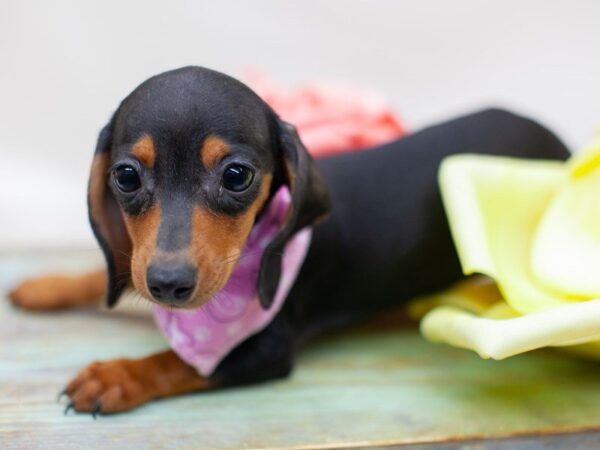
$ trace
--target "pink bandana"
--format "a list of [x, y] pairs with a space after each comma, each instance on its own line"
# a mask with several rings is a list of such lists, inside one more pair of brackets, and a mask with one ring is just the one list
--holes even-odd
[[274, 196], [261, 218], [251, 231], [241, 257], [224, 288], [202, 307], [196, 310], [169, 310], [156, 306], [154, 310], [154, 318], [159, 328], [170, 344], [171, 348], [187, 363], [192, 366], [203, 376], [209, 376], [225, 356], [242, 341], [266, 327], [281, 308], [295, 280], [306, 255], [311, 240], [311, 229], [306, 228], [297, 233], [287, 244], [283, 254], [281, 276], [274, 300], [269, 310], [264, 310], [258, 301], [257, 282], [261, 259], [265, 249], [280, 229], [289, 210], [291, 200], [289, 190], [283, 186]]

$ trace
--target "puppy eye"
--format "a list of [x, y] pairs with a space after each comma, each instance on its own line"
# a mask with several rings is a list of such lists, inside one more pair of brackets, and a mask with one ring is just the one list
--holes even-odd
[[232, 164], [227, 167], [224, 172], [222, 178], [222, 184], [225, 189], [235, 192], [240, 192], [246, 190], [252, 183], [254, 176], [254, 172], [248, 167], [238, 164]]
[[122, 192], [127, 193], [131, 193], [137, 191], [141, 187], [141, 183], [140, 178], [135, 168], [129, 165], [120, 165], [113, 171], [113, 175], [116, 182], [117, 186]]

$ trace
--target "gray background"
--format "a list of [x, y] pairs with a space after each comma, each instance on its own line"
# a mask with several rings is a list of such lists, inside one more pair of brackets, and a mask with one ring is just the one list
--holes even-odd
[[1, 1], [0, 10], [0, 249], [53, 248], [96, 248], [87, 226], [85, 206], [85, 185], [96, 134], [122, 98], [140, 82], [154, 73], [188, 64], [204, 65], [234, 74], [249, 66], [259, 67], [286, 85], [316, 79], [353, 81], [375, 87], [389, 99], [413, 130], [432, 122], [486, 105], [501, 105], [531, 115], [552, 127], [574, 148], [589, 142], [600, 122], [600, 2], [588, 1], [350, 1], [172, 1], [168, 2], [140, 1]]

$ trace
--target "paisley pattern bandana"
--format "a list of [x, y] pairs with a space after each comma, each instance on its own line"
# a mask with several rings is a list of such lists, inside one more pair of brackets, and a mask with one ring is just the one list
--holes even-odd
[[155, 305], [154, 316], [156, 323], [174, 351], [187, 363], [192, 366], [203, 376], [210, 376], [218, 365], [229, 352], [244, 340], [266, 327], [280, 310], [294, 282], [304, 260], [310, 243], [312, 230], [307, 227], [294, 235], [285, 248], [282, 259], [282, 272], [273, 303], [268, 310], [264, 310], [258, 300], [257, 283], [261, 260], [266, 248], [281, 228], [287, 216], [291, 202], [290, 191], [282, 186], [274, 196], [261, 218], [251, 231], [242, 254], [225, 287], [203, 306], [196, 310], [171, 310]]

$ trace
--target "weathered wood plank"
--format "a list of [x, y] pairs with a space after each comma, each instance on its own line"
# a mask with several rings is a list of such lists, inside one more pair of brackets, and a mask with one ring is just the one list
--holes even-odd
[[[594, 363], [569, 359], [555, 352], [536, 352], [501, 362], [485, 361], [468, 352], [430, 344], [419, 337], [415, 329], [367, 331], [363, 330], [334, 335], [312, 344], [302, 353], [297, 370], [289, 380], [220, 392], [199, 394], [156, 402], [129, 413], [92, 420], [88, 415], [62, 415], [63, 406], [55, 402], [57, 393], [77, 370], [95, 359], [143, 355], [166, 346], [141, 303], [114, 311], [94, 310], [48, 314], [26, 314], [0, 301], [0, 448], [169, 448], [308, 448], [373, 446], [510, 436], [515, 434], [572, 431], [600, 427], [600, 367]], [[91, 254], [78, 255], [20, 257], [11, 254], [0, 259], [0, 288], [5, 288], [25, 272], [51, 266], [77, 269], [90, 264]]]

